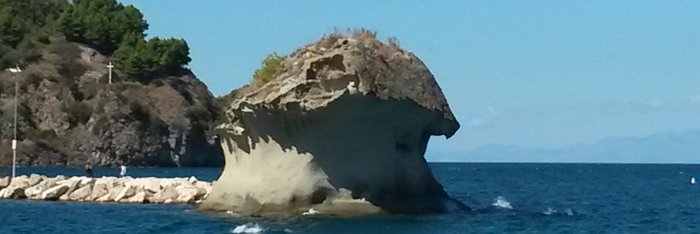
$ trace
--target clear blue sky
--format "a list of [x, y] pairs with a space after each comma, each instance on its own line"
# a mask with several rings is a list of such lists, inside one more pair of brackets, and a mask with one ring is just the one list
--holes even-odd
[[143, 12], [150, 25], [149, 36], [185, 38], [189, 43], [193, 60], [190, 66], [216, 95], [221, 95], [248, 82], [263, 57], [274, 50], [285, 55], [300, 46], [312, 42], [333, 29], [364, 27], [378, 31], [380, 37], [396, 36], [403, 47], [416, 53], [433, 72], [463, 127], [451, 140], [433, 138], [428, 155], [463, 151], [484, 145], [497, 144], [542, 147], [559, 147], [573, 144], [588, 143], [610, 136], [643, 136], [658, 132], [700, 128], [700, 1], [388, 1], [247, 1], [123, 0], [125, 4], [134, 4]]

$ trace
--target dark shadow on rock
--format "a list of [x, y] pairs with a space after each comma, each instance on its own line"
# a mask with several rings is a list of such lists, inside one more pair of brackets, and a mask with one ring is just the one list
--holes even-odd
[[429, 138], [434, 135], [451, 135], [459, 126], [457, 122], [444, 119], [441, 112], [428, 110], [407, 99], [401, 100], [392, 99], [382, 100], [372, 94], [364, 95], [350, 95], [346, 94], [322, 108], [306, 111], [292, 105], [284, 110], [276, 109], [272, 110], [253, 106], [248, 106], [255, 111], [237, 113], [251, 141], [249, 145], [245, 136], [235, 140], [237, 147], [248, 150], [255, 150], [254, 146], [261, 141], [276, 141], [286, 150], [296, 149], [299, 153], [309, 153], [313, 156], [313, 163], [327, 174], [331, 183], [337, 188], [345, 188], [352, 191], [353, 198], [363, 198], [391, 213], [415, 214], [460, 211], [468, 211], [469, 207], [454, 199], [450, 198], [433, 176], [424, 157]]

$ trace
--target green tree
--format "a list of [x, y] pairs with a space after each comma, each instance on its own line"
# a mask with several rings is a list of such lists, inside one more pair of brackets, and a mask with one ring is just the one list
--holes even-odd
[[146, 54], [146, 41], [140, 38], [121, 44], [117, 50], [114, 53], [112, 58], [119, 66], [121, 70], [125, 72], [130, 77], [135, 77], [139, 78], [149, 76], [155, 73], [153, 56]]
[[135, 38], [132, 34], [119, 48], [114, 54], [113, 58], [127, 74], [131, 77], [143, 80], [154, 76], [175, 74], [181, 71], [185, 65], [191, 61], [189, 54], [189, 48], [187, 44], [184, 40], [171, 38], [167, 39], [153, 38], [147, 41]]
[[53, 29], [53, 24], [60, 13], [65, 9], [68, 4], [67, 0], [0, 0], [0, 68], [4, 68], [18, 64], [21, 65], [37, 61], [41, 58], [41, 51], [46, 45], [50, 43], [49, 39], [51, 35], [56, 33]]
[[44, 59], [58, 65], [62, 74], [71, 77], [80, 75], [83, 71], [74, 63], [70, 63], [78, 50], [74, 44], [66, 41], [83, 43], [112, 58], [129, 77], [141, 80], [161, 75], [175, 75], [182, 71], [190, 61], [188, 44], [183, 40], [171, 38], [167, 39], [154, 38], [148, 40], [144, 39], [148, 25], [140, 11], [131, 5], [125, 6], [114, 0], [37, 0], [0, 0], [0, 68], [4, 69], [17, 64], [21, 66]]
[[109, 54], [116, 50], [123, 40], [126, 35], [135, 34], [143, 38], [148, 25], [144, 19], [142, 13], [136, 8], [130, 5], [126, 7], [114, 0], [74, 0], [72, 4], [62, 13], [58, 19], [58, 27], [65, 35], [69, 41], [79, 42], [87, 44], [104, 53]]
[[176, 72], [191, 61], [191, 59], [189, 56], [189, 48], [185, 40], [179, 39], [170, 38], [165, 40], [158, 40], [158, 48], [160, 57], [159, 62], [165, 72]]
[[12, 48], [16, 47], [22, 40], [24, 38], [24, 34], [28, 31], [28, 27], [25, 21], [20, 17], [15, 16], [18, 14], [16, 9], [10, 6], [3, 6], [0, 10], [0, 43], [1, 43]]
[[0, 7], [8, 7], [13, 9], [13, 16], [19, 20], [23, 20], [32, 25], [39, 26], [39, 27], [48, 26], [56, 20], [69, 4], [67, 0], [0, 0]]

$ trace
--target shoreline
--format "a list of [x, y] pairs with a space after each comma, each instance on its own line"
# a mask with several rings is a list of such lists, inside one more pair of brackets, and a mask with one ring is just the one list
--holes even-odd
[[0, 177], [0, 200], [9, 199], [32, 200], [89, 202], [145, 203], [162, 204], [198, 204], [211, 193], [212, 182], [200, 181], [195, 177], [177, 177], [169, 178], [147, 177], [134, 178], [129, 176], [119, 178], [106, 176], [95, 178], [83, 176], [61, 176], [49, 177], [37, 174], [17, 176], [13, 179], [9, 177]]

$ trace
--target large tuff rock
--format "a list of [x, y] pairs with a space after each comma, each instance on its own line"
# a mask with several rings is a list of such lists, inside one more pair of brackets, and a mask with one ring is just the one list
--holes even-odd
[[[450, 198], [433, 176], [423, 156], [430, 137], [436, 135], [451, 136], [460, 128], [439, 86], [425, 64], [412, 53], [399, 48], [395, 43], [385, 44], [371, 37], [343, 37], [331, 36], [299, 49], [281, 63], [282, 69], [269, 83], [255, 83], [237, 90], [235, 98], [225, 113], [231, 122], [221, 126], [225, 159], [225, 169], [200, 208], [206, 210], [230, 210], [243, 214], [265, 215], [314, 213], [341, 214], [373, 213], [379, 210], [398, 213], [416, 213], [441, 212], [466, 207]], [[341, 196], [341, 189], [348, 189], [351, 196]]]
[[[209, 137], [207, 133], [213, 126], [220, 113], [220, 108], [206, 86], [187, 70], [178, 76], [158, 77], [142, 81], [126, 80], [118, 67], [114, 70], [114, 84], [108, 84], [106, 65], [109, 59], [92, 49], [72, 43], [81, 56], [49, 59], [58, 55], [46, 52], [43, 59], [24, 67], [18, 79], [19, 89], [18, 126], [20, 140], [17, 160], [20, 165], [45, 166], [80, 166], [89, 162], [97, 166], [117, 166], [122, 164], [138, 166], [219, 166], [223, 164], [223, 157], [217, 140]], [[14, 79], [10, 72], [0, 70], [0, 147], [0, 166], [7, 166], [11, 161], [10, 140], [12, 136], [12, 119], [14, 104]]]

